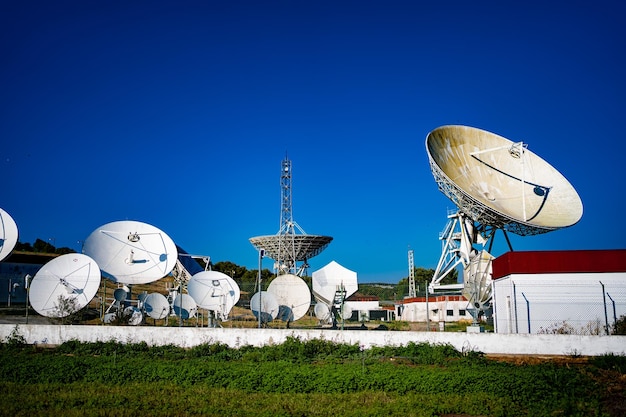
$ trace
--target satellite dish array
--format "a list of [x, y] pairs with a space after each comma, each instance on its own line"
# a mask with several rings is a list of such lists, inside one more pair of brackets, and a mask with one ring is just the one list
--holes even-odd
[[[122, 286], [114, 291], [114, 300], [102, 319], [107, 323], [113, 322], [120, 314], [131, 325], [142, 324], [145, 314], [155, 320], [166, 319], [172, 312], [183, 319], [195, 317], [199, 307], [211, 311], [221, 320], [226, 320], [233, 306], [239, 301], [240, 293], [239, 287], [233, 279], [219, 272], [205, 271], [194, 274], [189, 281], [189, 294], [177, 294], [171, 302], [161, 293], [139, 294], [136, 307], [130, 304], [130, 286], [154, 282], [168, 275], [177, 263], [178, 254], [176, 245], [168, 235], [154, 226], [136, 221], [117, 221], [103, 225], [91, 233], [85, 241], [82, 254], [74, 253], [58, 256], [44, 265], [33, 278], [28, 289], [28, 298], [32, 307], [42, 316], [54, 318], [63, 318], [87, 306], [96, 294], [100, 285], [102, 276]], [[4, 210], [0, 209], [0, 261], [9, 255], [17, 242], [17, 227], [14, 221]]]

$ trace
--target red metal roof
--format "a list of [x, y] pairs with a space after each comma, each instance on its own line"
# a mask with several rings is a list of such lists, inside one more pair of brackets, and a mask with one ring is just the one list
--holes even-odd
[[591, 273], [626, 272], [626, 249], [617, 249], [615, 250], [582, 250], [560, 251], [518, 251], [508, 252], [494, 259], [492, 266], [493, 270], [492, 279], [498, 279], [513, 274], [566, 273]]

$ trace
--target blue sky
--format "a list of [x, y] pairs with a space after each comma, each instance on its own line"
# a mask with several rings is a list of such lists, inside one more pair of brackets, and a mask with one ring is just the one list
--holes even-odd
[[[2, 196], [0, 206], [17, 221], [21, 242], [52, 239], [55, 245], [76, 248], [96, 228], [108, 222], [127, 219], [147, 222], [162, 229], [187, 251], [256, 269], [257, 253], [248, 238], [278, 232], [280, 213], [280, 163], [287, 153], [293, 164], [293, 217], [307, 233], [334, 236], [328, 249], [310, 262], [313, 271], [334, 260], [358, 273], [360, 282], [395, 281], [407, 276], [407, 249], [414, 249], [416, 265], [434, 269], [441, 253], [439, 235], [454, 204], [439, 192], [430, 172], [424, 142], [429, 131], [446, 123], [475, 126], [527, 144], [530, 149], [558, 169], [579, 192], [585, 209], [579, 224], [540, 236], [512, 237], [514, 250], [547, 250], [625, 248], [626, 227], [620, 212], [624, 206], [625, 146], [623, 124], [626, 107], [626, 31], [623, 24], [626, 6], [619, 2], [526, 2], [514, 5], [497, 2], [329, 1], [181, 1], [173, 2], [21, 1], [0, 4], [0, 119]], [[506, 250], [497, 243], [495, 256]]]

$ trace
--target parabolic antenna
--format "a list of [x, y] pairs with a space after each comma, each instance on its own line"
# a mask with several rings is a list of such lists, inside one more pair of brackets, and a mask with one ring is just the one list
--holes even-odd
[[170, 237], [158, 228], [145, 223], [134, 221], [118, 221], [103, 225], [90, 234], [84, 243], [83, 252], [93, 258], [101, 268], [104, 276], [115, 282], [127, 284], [143, 284], [153, 282], [169, 274], [175, 266], [177, 258], [176, 246]]
[[143, 308], [147, 315], [156, 320], [163, 319], [167, 317], [170, 311], [170, 305], [166, 297], [159, 293], [149, 293], [143, 303]]
[[310, 306], [311, 300], [311, 294], [308, 286], [304, 280], [297, 276], [292, 274], [284, 274], [276, 277], [269, 285], [267, 291], [273, 295], [276, 299], [282, 312], [281, 317], [288, 321], [295, 321], [303, 317], [307, 312]]
[[127, 321], [129, 325], [137, 326], [138, 325], [143, 321], [143, 315], [140, 309], [134, 306], [129, 306], [124, 309], [123, 314], [126, 319], [127, 317]]
[[270, 293], [265, 291], [261, 291], [261, 293], [258, 292], [253, 295], [250, 301], [250, 308], [257, 319], [259, 318], [259, 310], [261, 313], [261, 321], [265, 323], [271, 322], [273, 320], [277, 317], [279, 310], [279, 304], [274, 295]]
[[11, 252], [14, 248], [18, 240], [18, 229], [16, 224], [14, 220], [7, 212], [0, 208], [0, 261], [6, 258]]
[[329, 245], [333, 238], [328, 236], [301, 234], [296, 234], [282, 235], [279, 234], [275, 235], [259, 236], [248, 239], [255, 248], [265, 250], [267, 256], [275, 260], [290, 259], [292, 251], [295, 255], [295, 261], [306, 261], [318, 255]]
[[190, 295], [186, 294], [180, 294], [175, 297], [172, 307], [175, 314], [183, 319], [187, 319], [195, 317], [197, 310], [197, 306], [195, 301]]
[[314, 313], [317, 318], [321, 321], [326, 322], [330, 322], [332, 318], [330, 310], [327, 304], [323, 302], [319, 302], [315, 305], [314, 309]]
[[473, 310], [477, 311], [481, 309], [491, 300], [492, 290], [491, 281], [492, 283], [492, 262], [494, 257], [485, 250], [471, 254], [469, 265], [464, 266], [464, 285], [462, 293], [469, 302]]
[[120, 303], [126, 300], [128, 295], [128, 291], [126, 289], [122, 288], [118, 288], [116, 290], [115, 288], [113, 295], [116, 302]]
[[31, 305], [40, 315], [55, 318], [67, 317], [85, 307], [93, 298], [97, 292], [101, 281], [100, 269], [94, 260], [87, 255], [74, 253], [59, 256], [46, 263], [35, 275], [30, 285], [29, 294], [29, 300]]
[[315, 299], [322, 302], [328, 306], [333, 305], [337, 292], [345, 291], [344, 299], [349, 297], [358, 290], [357, 273], [346, 268], [334, 261], [331, 262], [319, 270], [313, 272], [312, 277], [312, 282], [313, 292]]
[[573, 225], [580, 220], [583, 210], [581, 199], [566, 178], [544, 160], [527, 149], [526, 144], [519, 142], [515, 143], [498, 135], [472, 127], [451, 125], [439, 127], [427, 135], [426, 144], [431, 170], [441, 191], [457, 205], [460, 210], [475, 221], [521, 235], [538, 234]]
[[187, 289], [190, 296], [194, 299], [198, 306], [207, 310], [215, 312], [221, 319], [225, 320], [233, 307], [239, 301], [240, 295], [240, 289], [236, 282], [229, 276], [223, 273], [216, 271], [202, 271], [192, 276], [187, 285]]

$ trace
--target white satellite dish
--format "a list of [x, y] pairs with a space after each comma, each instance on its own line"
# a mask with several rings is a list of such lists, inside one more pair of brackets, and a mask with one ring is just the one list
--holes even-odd
[[14, 220], [7, 212], [0, 208], [0, 261], [6, 258], [11, 252], [14, 248], [17, 243], [18, 239], [18, 229], [16, 224]]
[[177, 256], [176, 246], [170, 237], [159, 229], [151, 225], [136, 221], [116, 221], [102, 226], [91, 233], [84, 243], [83, 252], [93, 258], [101, 268], [104, 276], [115, 282], [127, 284], [143, 284], [152, 282], [162, 278], [171, 272], [176, 264]]
[[216, 313], [221, 320], [226, 320], [231, 310], [240, 299], [240, 289], [236, 282], [229, 276], [223, 273], [216, 271], [202, 271], [192, 276], [187, 285], [187, 289], [189, 294], [195, 301], [199, 307]]
[[169, 315], [170, 309], [170, 305], [166, 297], [159, 293], [149, 293], [143, 303], [143, 308], [147, 315], [156, 320], [165, 319]]
[[318, 302], [322, 302], [328, 306], [333, 305], [335, 297], [338, 291], [345, 291], [344, 299], [349, 297], [358, 291], [357, 273], [346, 268], [334, 261], [331, 262], [319, 270], [313, 272], [312, 279], [313, 295]]
[[197, 305], [194, 299], [190, 295], [186, 294], [180, 294], [175, 297], [172, 307], [175, 314], [179, 317], [183, 319], [187, 319], [192, 318], [196, 316], [197, 309]]
[[327, 304], [323, 302], [317, 302], [314, 308], [314, 313], [315, 315], [318, 319], [319, 320], [323, 322], [330, 322], [332, 319], [331, 312]]
[[66, 317], [88, 305], [97, 292], [101, 281], [100, 269], [94, 260], [87, 255], [74, 253], [59, 256], [46, 263], [37, 273], [32, 280], [29, 291], [29, 300], [32, 307], [42, 316], [57, 318]]
[[261, 321], [265, 323], [271, 322], [273, 320], [278, 316], [279, 308], [279, 304], [274, 295], [266, 291], [261, 291], [261, 293], [258, 292], [253, 295], [250, 301], [250, 308], [257, 319], [259, 318], [259, 311], [261, 315]]
[[279, 305], [284, 311], [280, 318], [286, 318], [286, 321], [295, 321], [301, 318], [308, 312], [311, 301], [311, 293], [307, 284], [298, 276], [291, 274], [284, 274], [276, 277], [269, 285], [267, 291], [275, 297]]
[[481, 224], [498, 228], [522, 235], [538, 234], [573, 225], [580, 220], [583, 210], [581, 199], [567, 179], [548, 163], [527, 149], [526, 144], [519, 142], [515, 143], [503, 137], [480, 129], [464, 126], [442, 126], [429, 133], [426, 139], [426, 147], [432, 172], [440, 190], [458, 206], [460, 211]]
[[338, 314], [341, 319], [346, 320], [350, 319], [352, 315], [353, 311], [352, 307], [349, 304], [345, 303], [343, 304], [342, 304], [338, 311]]
[[126, 319], [127, 317], [127, 321], [129, 325], [137, 326], [138, 325], [142, 323], [143, 319], [143, 315], [140, 309], [134, 306], [129, 306], [124, 309], [123, 314]]
[[120, 303], [126, 300], [129, 294], [127, 290], [123, 288], [118, 288], [114, 290], [113, 296], [115, 300], [119, 303]]

